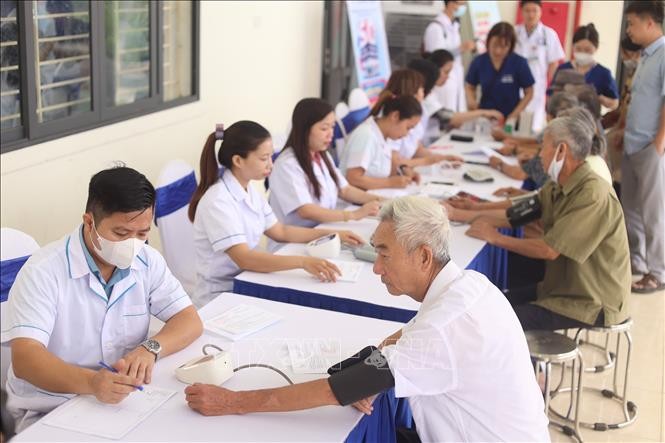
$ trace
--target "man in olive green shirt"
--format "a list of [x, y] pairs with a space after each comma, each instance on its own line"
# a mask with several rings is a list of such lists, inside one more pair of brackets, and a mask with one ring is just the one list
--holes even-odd
[[534, 329], [552, 330], [589, 325], [609, 325], [621, 323], [627, 318], [627, 298], [630, 293], [631, 277], [628, 242], [622, 210], [616, 195], [610, 185], [592, 171], [585, 159], [592, 145], [597, 139], [583, 120], [573, 115], [554, 119], [545, 131], [541, 155], [542, 163], [551, 180], [538, 192], [543, 212], [540, 219], [545, 236], [535, 239], [520, 239], [500, 234], [495, 227], [510, 226], [504, 212], [497, 211], [481, 216], [447, 206], [451, 220], [469, 220], [475, 218], [467, 234], [527, 257], [545, 260], [545, 277], [538, 285], [510, 291], [506, 294], [525, 330]]

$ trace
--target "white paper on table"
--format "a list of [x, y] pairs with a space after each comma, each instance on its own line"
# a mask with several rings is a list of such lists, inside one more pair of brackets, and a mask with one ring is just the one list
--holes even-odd
[[442, 198], [446, 199], [455, 196], [462, 189], [458, 186], [433, 183], [430, 182], [421, 188], [421, 193], [426, 195], [432, 198]]
[[204, 324], [205, 329], [223, 336], [235, 341], [265, 328], [279, 321], [282, 317], [278, 315], [257, 307], [242, 304], [229, 309], [221, 314], [206, 321]]
[[337, 266], [341, 272], [341, 276], [337, 277], [337, 281], [353, 282], [351, 283], [357, 282], [364, 268], [364, 263], [359, 261], [354, 261], [334, 260], [332, 259], [327, 261], [329, 261]]
[[512, 161], [497, 151], [492, 149], [488, 147], [481, 147], [482, 151], [490, 158], [492, 157], [496, 157], [498, 158], [505, 163], [510, 161]]
[[303, 340], [288, 340], [287, 345], [292, 367], [294, 373], [305, 374], [326, 374], [329, 367], [341, 361], [341, 347], [339, 341], [328, 339], [307, 339]]
[[471, 162], [481, 164], [489, 164], [489, 158], [488, 156], [484, 154], [480, 155], [472, 154], [462, 154], [462, 158], [463, 158], [465, 162]]
[[175, 394], [175, 391], [145, 385], [143, 391], [136, 391], [131, 394], [119, 404], [109, 404], [101, 403], [93, 395], [80, 395], [67, 402], [45, 417], [42, 421], [45, 425], [105, 438], [114, 439], [121, 439]]

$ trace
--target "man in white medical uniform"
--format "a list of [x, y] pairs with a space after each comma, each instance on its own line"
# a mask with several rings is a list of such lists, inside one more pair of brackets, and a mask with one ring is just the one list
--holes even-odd
[[544, 127], [545, 119], [546, 91], [549, 79], [554, 75], [560, 60], [564, 58], [565, 54], [557, 34], [555, 30], [545, 25], [540, 21], [542, 14], [541, 0], [521, 0], [520, 5], [524, 23], [515, 27], [517, 39], [515, 49], [516, 53], [527, 59], [532, 74], [535, 80], [533, 98], [525, 110], [533, 113], [532, 130], [537, 133]]
[[[40, 249], [24, 265], [10, 291], [7, 304], [6, 323], [2, 325], [2, 343], [11, 342], [12, 359], [7, 382], [8, 401], [7, 408], [16, 421], [18, 433], [75, 394], [91, 394], [104, 403], [119, 403], [143, 384], [149, 384], [156, 360], [184, 348], [202, 334], [202, 323], [188, 296], [167, 267], [161, 255], [146, 243], [153, 216], [155, 189], [145, 176], [128, 167], [117, 167], [96, 173], [91, 179], [83, 223], [63, 238]], [[158, 333], [148, 339], [149, 320], [152, 314], [166, 323]]]
[[423, 49], [426, 55], [438, 49], [446, 49], [454, 55], [454, 66], [446, 83], [442, 86], [435, 88], [433, 92], [437, 94], [440, 105], [445, 108], [455, 112], [459, 112], [467, 110], [464, 89], [464, 68], [462, 62], [462, 53], [468, 52], [475, 49], [475, 42], [471, 40], [461, 42], [459, 19], [466, 13], [467, 6], [465, 1], [445, 0], [443, 9], [425, 29], [423, 40]]

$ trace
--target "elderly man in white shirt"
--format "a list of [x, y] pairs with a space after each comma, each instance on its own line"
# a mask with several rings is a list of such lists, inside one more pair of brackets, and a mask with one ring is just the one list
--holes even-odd
[[[43, 415], [78, 394], [92, 394], [102, 403], [119, 403], [143, 384], [150, 383], [152, 370], [158, 358], [178, 351], [194, 341], [202, 332], [202, 323], [188, 296], [159, 253], [145, 243], [151, 226], [155, 201], [155, 189], [145, 176], [130, 168], [116, 167], [99, 172], [92, 177], [83, 222], [69, 234], [37, 251], [24, 265], [10, 291], [7, 304], [6, 323], [2, 325], [2, 343], [11, 342], [12, 359], [7, 382], [7, 408], [17, 422], [16, 431], [20, 432]], [[149, 339], [149, 322], [152, 314], [166, 323], [161, 330]]]
[[372, 414], [371, 396], [394, 386], [397, 397], [407, 397], [412, 410], [419, 438], [424, 441], [549, 441], [543, 399], [533, 373], [526, 341], [519, 322], [504, 295], [481, 274], [460, 269], [449, 257], [449, 221], [442, 206], [428, 198], [411, 196], [396, 199], [384, 205], [380, 214], [381, 221], [372, 240], [378, 254], [374, 269], [392, 295], [407, 295], [422, 304], [416, 316], [401, 329], [387, 339], [365, 359], [339, 365], [331, 377], [284, 388], [236, 392], [209, 385], [192, 385], [185, 390], [189, 407], [206, 415], [219, 415], [266, 411], [288, 411], [327, 405], [352, 404], [365, 413]]

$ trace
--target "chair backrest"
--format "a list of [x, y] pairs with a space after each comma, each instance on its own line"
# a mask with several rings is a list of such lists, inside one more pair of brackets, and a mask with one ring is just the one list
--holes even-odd
[[364, 108], [370, 108], [370, 102], [368, 97], [366, 93], [360, 88], [355, 88], [350, 92], [349, 97], [348, 104], [350, 112], [358, 110]]
[[35, 251], [39, 249], [39, 245], [32, 237], [25, 233], [11, 228], [0, 228], [1, 241], [0, 246], [0, 272], [1, 276], [0, 283], [0, 303], [4, 303], [7, 299], [9, 290], [13, 284], [18, 272], [27, 260]]
[[347, 134], [350, 135], [353, 130], [357, 127], [364, 121], [365, 121], [370, 114], [371, 109], [368, 107], [363, 108], [351, 111], [349, 114], [342, 119], [343, 124], [345, 128]]
[[355, 88], [350, 92], [349, 99], [349, 112], [342, 120], [347, 135], [349, 134], [368, 117], [371, 111], [370, 103], [366, 93], [360, 88]]
[[158, 180], [155, 215], [155, 224], [158, 226], [164, 257], [171, 271], [179, 280], [188, 294], [192, 295], [195, 285], [196, 272], [195, 267], [195, 256], [193, 226], [188, 217], [189, 202], [197, 186], [194, 170], [191, 165], [182, 160], [172, 160], [163, 168]]
[[[21, 268], [32, 254], [39, 249], [39, 245], [32, 237], [25, 233], [15, 229], [9, 228], [0, 228], [0, 324], [7, 325], [5, 320], [6, 302], [9, 291], [15, 280], [16, 276]], [[9, 345], [3, 343], [0, 349], [0, 386], [3, 390], [6, 383], [8, 367], [11, 360], [11, 353]], [[8, 418], [3, 416], [3, 420]]]
[[344, 102], [339, 102], [335, 107], [335, 117], [336, 121], [334, 126], [333, 141], [331, 152], [336, 165], [339, 165], [339, 158], [347, 138], [348, 134], [342, 120], [345, 117], [349, 114], [349, 106]]

